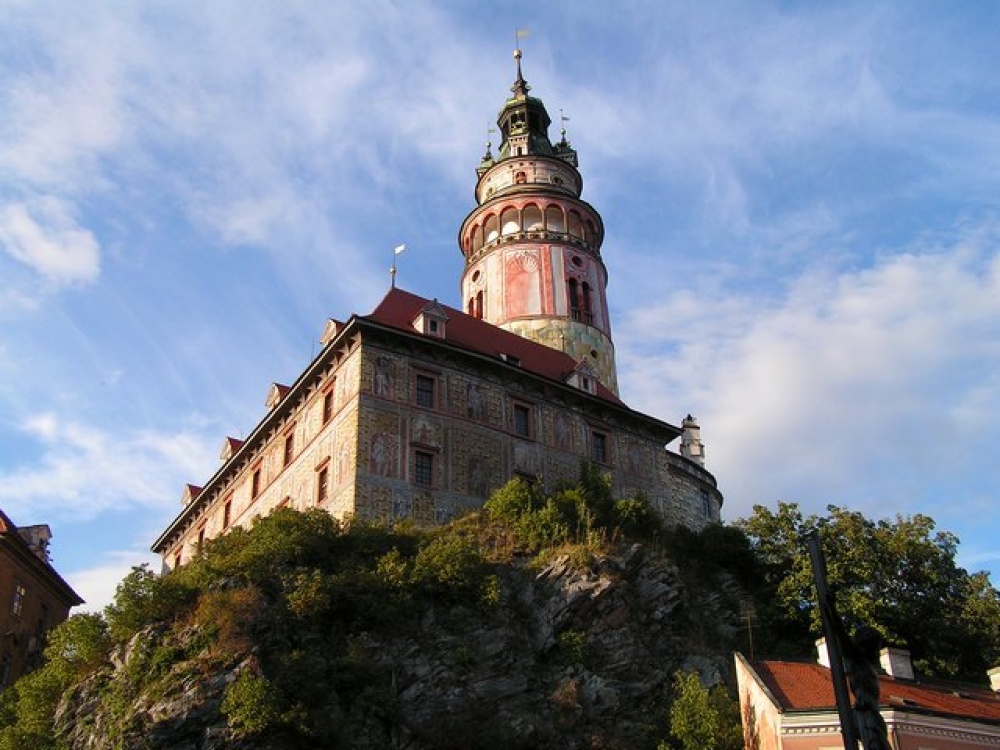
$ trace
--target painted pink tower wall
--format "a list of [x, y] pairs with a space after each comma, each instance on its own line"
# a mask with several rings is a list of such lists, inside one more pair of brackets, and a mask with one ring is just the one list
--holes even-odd
[[529, 87], [521, 72], [521, 53], [516, 51], [517, 78], [497, 120], [502, 145], [494, 158], [490, 143], [477, 171], [479, 177], [475, 192], [477, 206], [462, 224], [458, 239], [466, 262], [460, 288], [467, 313], [517, 334], [571, 355], [577, 362], [581, 378], [594, 377], [617, 395], [617, 379], [606, 295], [607, 271], [599, 253], [605, 232], [599, 212], [580, 198], [583, 185], [576, 154], [562, 131], [560, 142], [552, 144], [547, 133], [551, 120], [541, 100], [528, 95]]

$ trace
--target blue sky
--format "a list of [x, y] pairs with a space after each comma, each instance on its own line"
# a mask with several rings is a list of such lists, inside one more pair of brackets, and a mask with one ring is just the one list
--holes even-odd
[[584, 197], [604, 215], [613, 329], [623, 398], [632, 406], [677, 424], [686, 413], [698, 415], [729, 520], [748, 514], [754, 503], [798, 502], [808, 513], [839, 503], [877, 518], [924, 512], [961, 538], [960, 563], [1000, 581], [1000, 526], [994, 509], [1000, 484], [1000, 58], [1000, 3], [456, 2], [38, 2], [0, 1], [0, 431], [0, 505], [18, 524], [50, 523], [55, 564], [95, 609], [106, 603], [129, 566], [153, 558], [147, 548], [178, 511], [183, 486], [211, 476], [225, 435], [245, 436], [262, 416], [270, 382], [291, 382], [316, 353], [325, 319], [369, 312], [388, 288], [391, 248], [406, 242], [397, 283], [413, 292], [457, 305], [461, 260], [455, 234], [472, 204], [476, 168], [490, 127], [512, 83], [514, 30], [524, 27], [524, 74], [555, 120], [563, 109], [585, 181]]

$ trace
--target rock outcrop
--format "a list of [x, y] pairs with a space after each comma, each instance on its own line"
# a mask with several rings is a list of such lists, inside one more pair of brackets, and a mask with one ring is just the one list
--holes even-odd
[[[676, 670], [693, 668], [718, 676], [726, 670], [736, 616], [717, 591], [692, 588], [671, 561], [637, 544], [615, 554], [583, 559], [563, 553], [538, 570], [524, 561], [495, 567], [500, 587], [499, 604], [486, 608], [473, 603], [438, 602], [414, 606], [408, 620], [388, 629], [356, 630], [341, 643], [317, 621], [290, 632], [248, 627], [253, 636], [207, 671], [205, 657], [192, 645], [200, 636], [190, 625], [147, 627], [116, 653], [113, 664], [75, 688], [60, 706], [56, 730], [72, 750], [127, 748], [206, 750], [298, 747], [405, 748], [654, 748], [665, 735], [667, 689]], [[268, 679], [280, 663], [284, 675], [299, 669], [301, 689], [308, 691], [309, 717], [289, 711], [259, 732], [242, 729], [222, 710], [227, 688], [245, 674]]]

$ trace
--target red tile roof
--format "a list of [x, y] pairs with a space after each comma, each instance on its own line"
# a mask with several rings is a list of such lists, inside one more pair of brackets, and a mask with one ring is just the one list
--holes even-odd
[[[944, 683], [929, 683], [895, 678], [884, 675], [879, 678], [880, 692], [880, 704], [884, 707], [907, 711], [930, 713], [1000, 723], [1000, 696], [987, 689], [955, 684], [950, 687]], [[753, 669], [784, 711], [836, 710], [830, 671], [816, 663], [800, 663], [773, 661], [752, 662]]]
[[[480, 354], [499, 359], [503, 356], [517, 358], [521, 369], [563, 383], [577, 366], [577, 361], [568, 355], [505, 330], [442, 304], [448, 316], [446, 341], [450, 344]], [[371, 314], [359, 318], [413, 334], [413, 321], [430, 301], [395, 287], [385, 297]], [[620, 399], [602, 384], [598, 384], [598, 397], [619, 405], [623, 405]]]

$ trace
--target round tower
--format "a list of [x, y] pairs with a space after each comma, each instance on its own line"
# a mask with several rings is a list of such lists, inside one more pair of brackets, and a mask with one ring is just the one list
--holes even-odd
[[479, 166], [475, 196], [477, 204], [461, 226], [459, 244], [466, 261], [460, 285], [463, 303], [469, 314], [586, 362], [604, 386], [617, 394], [617, 379], [606, 295], [607, 271], [599, 253], [604, 237], [603, 221], [595, 209], [580, 198], [583, 187], [576, 154], [562, 128], [560, 141], [553, 144], [547, 135], [551, 120], [541, 100], [531, 96], [521, 70], [521, 50], [514, 52], [517, 70], [512, 97], [506, 100], [497, 120], [501, 141], [496, 157], [489, 143]]

